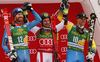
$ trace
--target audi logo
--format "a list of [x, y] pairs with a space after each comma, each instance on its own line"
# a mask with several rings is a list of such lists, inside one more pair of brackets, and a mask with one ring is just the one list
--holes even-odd
[[39, 42], [40, 45], [53, 45], [53, 43], [52, 39], [40, 39]]
[[30, 54], [36, 54], [37, 52], [37, 50], [35, 49], [29, 49]]
[[[8, 13], [8, 17], [11, 17], [11, 13], [12, 12]], [[3, 17], [3, 14], [0, 14], [0, 17]]]
[[28, 36], [28, 41], [35, 41], [36, 39], [36, 35], [34, 36]]
[[4, 52], [5, 56], [5, 58], [9, 58], [9, 56], [5, 53], [7, 52]]
[[62, 39], [67, 39], [67, 34], [63, 34], [59, 37]]
[[66, 60], [62, 60], [61, 62], [66, 62]]
[[67, 52], [67, 47], [62, 47], [61, 50], [61, 52]]

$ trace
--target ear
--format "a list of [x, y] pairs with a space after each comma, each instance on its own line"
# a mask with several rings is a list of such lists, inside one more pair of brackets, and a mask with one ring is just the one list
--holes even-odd
[[77, 23], [79, 23], [79, 17], [77, 20]]

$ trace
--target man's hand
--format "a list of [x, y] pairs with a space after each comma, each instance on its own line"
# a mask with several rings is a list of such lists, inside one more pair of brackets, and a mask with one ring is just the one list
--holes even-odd
[[33, 9], [31, 3], [27, 2], [26, 2], [22, 5], [21, 9], [24, 11], [29, 10], [31, 12]]
[[62, 0], [61, 7], [63, 10], [68, 9], [69, 9], [69, 5], [70, 7], [68, 0]]
[[91, 19], [95, 20], [96, 18], [96, 14], [95, 13], [91, 13], [90, 16], [90, 21]]
[[86, 56], [86, 60], [94, 61], [93, 60], [95, 55], [96, 54], [91, 52], [87, 54], [89, 55]]
[[12, 62], [16, 62], [18, 58], [17, 53], [13, 50], [9, 52], [8, 55], [10, 59]]
[[62, 2], [60, 8], [62, 8], [63, 12], [63, 17], [66, 17], [68, 13], [69, 5], [70, 7], [68, 0], [62, 0]]

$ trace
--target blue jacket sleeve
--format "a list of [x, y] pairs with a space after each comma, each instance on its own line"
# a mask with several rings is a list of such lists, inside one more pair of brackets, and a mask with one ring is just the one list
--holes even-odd
[[7, 36], [6, 32], [7, 33], [5, 29], [2, 42], [2, 47], [6, 53], [9, 53], [10, 52], [7, 45], [8, 40]]
[[35, 20], [27, 24], [29, 32], [34, 26], [35, 26], [41, 22], [39, 21], [42, 21], [41, 17], [33, 10], [34, 11], [31, 11], [35, 18]]

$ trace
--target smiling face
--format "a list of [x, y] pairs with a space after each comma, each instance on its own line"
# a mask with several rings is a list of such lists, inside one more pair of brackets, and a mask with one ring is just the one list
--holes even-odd
[[78, 18], [77, 20], [77, 24], [82, 25], [80, 26], [84, 26], [86, 22], [86, 17], [82, 17], [84, 18]]
[[47, 28], [50, 27], [50, 19], [49, 18], [45, 18], [44, 20], [43, 18], [43, 26]]
[[21, 23], [23, 20], [23, 13], [19, 13], [15, 16], [14, 20], [18, 23]]

